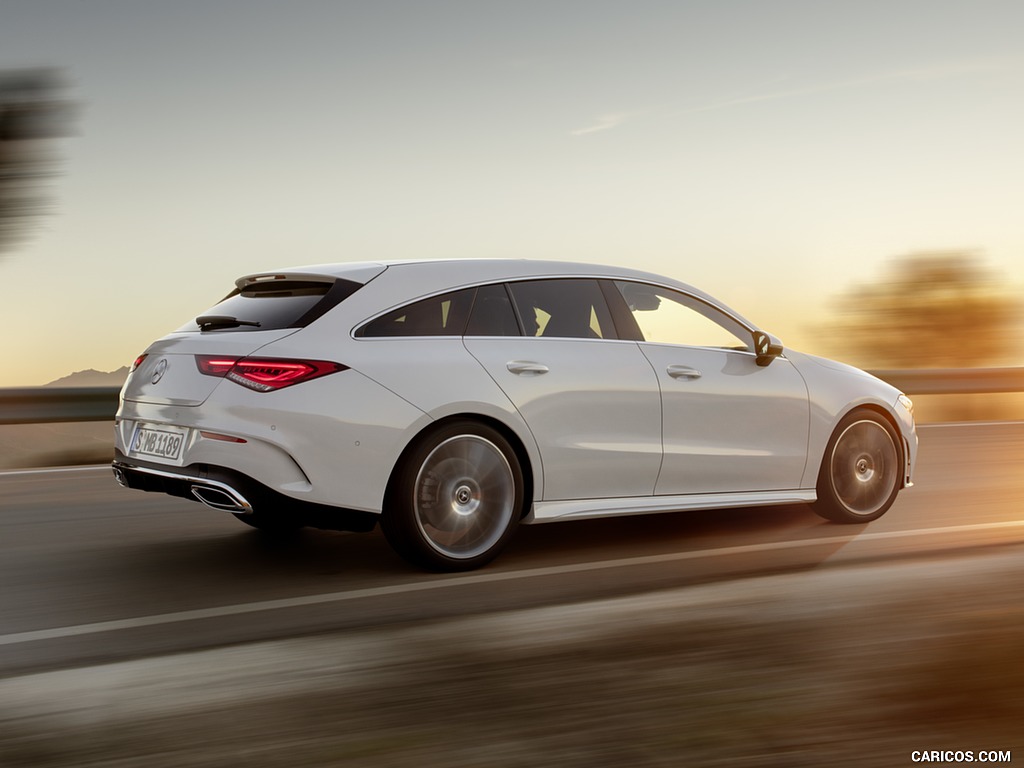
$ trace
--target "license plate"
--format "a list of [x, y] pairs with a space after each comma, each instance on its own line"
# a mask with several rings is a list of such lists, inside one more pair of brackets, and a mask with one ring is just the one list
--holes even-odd
[[187, 430], [183, 428], [163, 425], [159, 426], [139, 425], [135, 430], [129, 451], [132, 456], [149, 456], [172, 461], [180, 459], [187, 434]]

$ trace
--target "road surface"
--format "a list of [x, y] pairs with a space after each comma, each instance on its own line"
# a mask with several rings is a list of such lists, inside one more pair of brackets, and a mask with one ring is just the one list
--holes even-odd
[[748, 575], [820, 568], [865, 561], [999, 547], [1024, 542], [1024, 423], [923, 426], [916, 486], [902, 494], [885, 518], [863, 527], [827, 523], [802, 506], [683, 513], [521, 527], [511, 545], [493, 565], [470, 574], [440, 575], [416, 571], [393, 554], [381, 535], [304, 531], [294, 540], [275, 544], [228, 516], [187, 501], [121, 489], [105, 467], [0, 473], [0, 581], [0, 677], [325, 632], [400, 626], [514, 609], [558, 605], [646, 593]]

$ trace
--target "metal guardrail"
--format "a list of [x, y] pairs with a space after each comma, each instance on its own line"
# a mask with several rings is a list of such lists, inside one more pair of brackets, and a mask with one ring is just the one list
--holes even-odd
[[[113, 420], [118, 404], [119, 387], [61, 388], [33, 387], [0, 389], [0, 425], [42, 423], [102, 421]], [[874, 370], [870, 372], [910, 395], [1024, 392], [1024, 367], [1011, 368]]]
[[119, 387], [95, 387], [61, 388], [33, 387], [0, 389], [0, 425], [67, 422], [112, 421], [118, 406]]
[[898, 370], [873, 370], [872, 374], [911, 395], [954, 394], [978, 394], [1024, 392], [1024, 368], [978, 368], [974, 369], [920, 369]]

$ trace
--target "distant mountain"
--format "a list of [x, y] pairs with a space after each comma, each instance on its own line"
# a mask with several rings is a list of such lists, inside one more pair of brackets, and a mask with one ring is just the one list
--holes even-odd
[[46, 384], [47, 387], [90, 387], [113, 386], [119, 387], [124, 383], [129, 371], [129, 367], [125, 366], [115, 371], [105, 372], [90, 369], [76, 372]]
[[[112, 420], [97, 422], [5, 425], [0, 431], [0, 470], [27, 467], [44, 467], [70, 465], [88, 465], [109, 462], [114, 452], [112, 422]], [[120, 387], [128, 374], [128, 367], [123, 367], [117, 371], [105, 372], [92, 369], [76, 372], [45, 385], [46, 388], [73, 387]]]

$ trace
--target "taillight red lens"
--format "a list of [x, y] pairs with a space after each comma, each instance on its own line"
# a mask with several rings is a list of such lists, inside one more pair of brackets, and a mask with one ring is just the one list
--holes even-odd
[[347, 366], [327, 361], [305, 360], [291, 360], [267, 358], [238, 358], [219, 356], [196, 356], [198, 370], [205, 375], [225, 377], [232, 381], [255, 391], [266, 392], [278, 390], [299, 383], [311, 380], [337, 371], [346, 370]]
[[146, 359], [148, 355], [144, 353], [138, 356], [133, 363], [130, 368], [129, 373], [134, 372], [142, 363]]
[[199, 371], [206, 375], [225, 377], [240, 358], [234, 357], [202, 356], [197, 356], [196, 360]]

